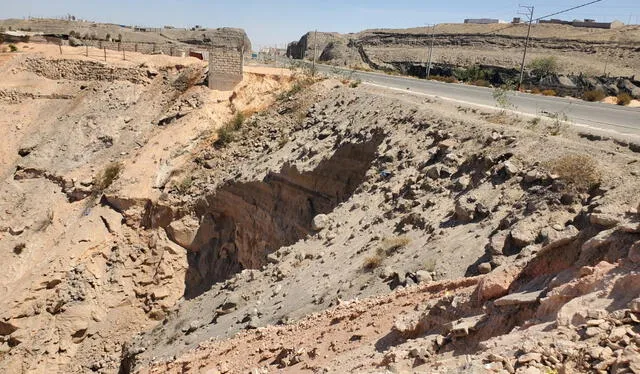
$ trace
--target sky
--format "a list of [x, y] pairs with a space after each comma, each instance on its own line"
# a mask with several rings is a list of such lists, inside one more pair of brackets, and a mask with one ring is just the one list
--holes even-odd
[[[70, 14], [82, 19], [100, 22], [157, 27], [168, 25], [179, 27], [191, 27], [196, 24], [208, 27], [237, 27], [245, 29], [255, 49], [275, 45], [283, 46], [287, 43], [298, 39], [308, 31], [314, 30], [347, 33], [372, 28], [407, 28], [439, 23], [460, 23], [466, 18], [497, 18], [510, 21], [519, 12], [518, 4], [535, 5], [535, 18], [591, 1], [589, 0], [535, 0], [497, 1], [457, 0], [453, 1], [415, 0], [318, 0], [314, 1], [268, 0], [113, 0], [106, 1], [79, 0], [0, 0], [0, 18], [51, 17], [61, 17]], [[625, 23], [640, 23], [640, 0], [604, 0], [598, 3], [563, 14], [554, 18], [573, 19], [593, 18], [599, 21], [619, 20]]]

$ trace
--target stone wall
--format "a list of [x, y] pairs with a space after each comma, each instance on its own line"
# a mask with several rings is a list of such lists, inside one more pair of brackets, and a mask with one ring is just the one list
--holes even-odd
[[82, 40], [81, 42], [86, 45], [102, 49], [105, 48], [109, 50], [135, 52], [147, 54], [161, 53], [165, 55], [178, 56], [182, 56], [183, 52], [188, 57], [190, 49], [187, 45], [179, 45], [173, 46], [165, 44], [160, 45], [153, 43], [136, 43], [124, 42], [122, 43], [109, 41], [91, 40]]
[[208, 85], [210, 89], [225, 91], [233, 90], [238, 83], [243, 79], [243, 54], [242, 49], [225, 47], [213, 47], [209, 55], [209, 68]]

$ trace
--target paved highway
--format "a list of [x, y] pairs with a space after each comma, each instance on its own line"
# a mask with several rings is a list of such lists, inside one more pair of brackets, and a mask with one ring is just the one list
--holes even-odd
[[[541, 116], [557, 114], [565, 115], [572, 124], [634, 137], [640, 136], [640, 108], [633, 108], [601, 103], [593, 103], [571, 98], [548, 97], [517, 92], [509, 92], [509, 101], [513, 106], [514, 111], [533, 116]], [[496, 107], [496, 102], [493, 96], [493, 89], [462, 84], [451, 84], [434, 81], [375, 73], [356, 71], [341, 69], [349, 74], [353, 74], [354, 79], [359, 79], [367, 83], [389, 88], [429, 95], [473, 105]], [[323, 65], [317, 65], [319, 71], [328, 74], [335, 73], [335, 67]]]

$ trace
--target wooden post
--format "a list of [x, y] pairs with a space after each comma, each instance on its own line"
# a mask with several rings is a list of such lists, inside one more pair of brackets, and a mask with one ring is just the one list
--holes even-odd
[[104, 47], [104, 59], [106, 63], [107, 60], [107, 56], [106, 47]]
[[121, 49], [121, 42], [118, 42], [118, 51], [122, 50]]
[[88, 45], [85, 45], [86, 49], [86, 51], [85, 52], [87, 58], [88, 56]]
[[136, 42], [134, 46], [134, 51], [137, 52], [138, 52], [138, 45]]
[[170, 56], [173, 56], [173, 47], [170, 47]]
[[126, 49], [122, 48], [123, 60], [126, 60], [125, 50]]
[[61, 55], [63, 54], [62, 49], [62, 41], [61, 39], [59, 45], [60, 55]]
[[157, 44], [153, 43], [153, 48], [152, 52], [155, 53], [156, 49], [156, 45]]

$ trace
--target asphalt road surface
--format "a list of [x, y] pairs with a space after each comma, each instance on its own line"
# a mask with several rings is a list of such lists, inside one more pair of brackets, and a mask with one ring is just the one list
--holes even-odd
[[[640, 137], [640, 108], [632, 108], [608, 104], [588, 102], [573, 98], [548, 97], [517, 92], [509, 92], [508, 97], [514, 111], [533, 116], [555, 116], [566, 117], [573, 125], [585, 127], [606, 132], [634, 137]], [[353, 77], [367, 83], [394, 89], [413, 92], [478, 106], [496, 107], [496, 101], [493, 97], [494, 89], [460, 84], [452, 84], [420, 79], [394, 76], [378, 73], [363, 72], [346, 69], [341, 69]], [[327, 74], [336, 73], [335, 67], [323, 65], [317, 65], [318, 71]]]

